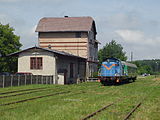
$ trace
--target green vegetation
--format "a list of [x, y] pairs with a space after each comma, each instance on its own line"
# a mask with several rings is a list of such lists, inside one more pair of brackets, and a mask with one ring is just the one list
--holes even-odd
[[158, 59], [154, 59], [156, 60], [139, 60], [132, 62], [137, 65], [138, 69], [138, 74], [144, 74], [142, 73], [153, 74], [160, 74], [160, 60]]
[[[98, 56], [99, 64], [100, 66], [102, 62], [107, 58], [114, 57], [119, 59], [123, 61], [126, 61], [127, 59], [126, 54], [125, 56], [126, 52], [123, 51], [123, 48], [121, 44], [116, 43], [115, 39], [114, 41], [113, 39], [112, 41], [106, 44], [103, 48], [98, 51]], [[155, 75], [160, 74], [160, 60], [158, 59], [154, 59], [150, 60], [137, 60], [131, 63], [138, 65], [136, 66], [138, 67], [137, 71], [139, 75], [146, 73], [147, 74]]]
[[98, 51], [98, 55], [99, 63], [100, 64], [107, 58], [109, 58], [114, 57], [119, 59], [123, 61], [126, 61], [127, 60], [127, 56], [125, 54], [127, 53], [123, 52], [123, 47], [121, 46], [122, 45], [115, 42], [117, 41], [113, 40], [111, 42], [107, 43], [106, 44], [103, 48]]
[[[148, 77], [137, 78], [139, 79], [136, 82], [117, 86], [103, 86], [97, 82], [91, 82], [78, 84], [68, 85], [32, 85], [8, 88], [0, 88], [0, 92], [15, 90], [24, 89], [47, 87], [48, 90], [35, 93], [18, 96], [15, 97], [3, 98], [0, 99], [0, 104], [5, 103], [12, 102], [17, 100], [21, 100], [37, 96], [55, 93], [65, 91], [72, 91], [67, 93], [43, 98], [31, 101], [16, 104], [5, 106], [0, 106], [0, 120], [30, 120], [34, 119], [39, 120], [79, 120], [83, 118], [87, 115], [99, 109], [104, 106], [116, 101], [116, 104], [111, 106], [107, 109], [99, 113], [90, 120], [120, 120], [124, 118], [138, 102], [142, 101], [144, 97], [148, 96], [143, 102], [141, 106], [135, 112], [131, 117], [131, 120], [158, 120], [160, 117], [160, 107], [159, 109], [160, 101], [160, 79], [158, 78], [155, 79], [153, 75]], [[15, 92], [11, 94], [16, 94]], [[0, 95], [1, 97], [5, 95]], [[118, 101], [118, 99], [122, 99]]]
[[16, 72], [17, 68], [17, 59], [15, 58], [7, 57], [5, 56], [11, 53], [19, 51], [21, 46], [22, 46], [19, 41], [20, 37], [14, 34], [14, 29], [9, 26], [9, 24], [5, 25], [0, 24], [0, 53], [2, 57], [0, 57], [0, 72]]

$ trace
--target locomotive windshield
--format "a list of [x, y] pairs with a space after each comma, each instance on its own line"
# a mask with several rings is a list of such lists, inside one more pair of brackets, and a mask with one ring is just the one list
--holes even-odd
[[112, 59], [107, 59], [106, 62], [120, 62], [118, 60]]

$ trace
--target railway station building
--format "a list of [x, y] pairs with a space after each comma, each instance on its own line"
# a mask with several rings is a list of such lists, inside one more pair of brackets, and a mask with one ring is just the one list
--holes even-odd
[[99, 42], [96, 39], [96, 34], [97, 36], [95, 21], [90, 17], [72, 17], [64, 16], [66, 17], [56, 18], [52, 18], [54, 17], [48, 18], [42, 18], [39, 22], [36, 29], [36, 32], [38, 32], [38, 46], [42, 48], [46, 48], [59, 51], [64, 52], [77, 56], [81, 57], [86, 59], [86, 65], [85, 67], [86, 71], [86, 75], [85, 77], [87, 78], [92, 76], [94, 72], [97, 72], [98, 58], [98, 46]]

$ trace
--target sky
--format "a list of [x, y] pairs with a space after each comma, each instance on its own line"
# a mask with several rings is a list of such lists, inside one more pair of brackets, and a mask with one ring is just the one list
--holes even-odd
[[160, 45], [160, 0], [0, 0], [0, 23], [4, 24], [8, 24], [15, 29], [15, 34], [20, 36], [20, 41], [23, 45], [22, 49], [34, 46], [38, 44], [38, 37], [36, 31], [35, 33], [36, 26], [41, 18], [46, 17], [62, 17], [67, 16], [72, 17], [91, 16], [95, 20], [97, 32], [97, 40], [101, 42], [99, 49], [103, 48], [104, 45], [114, 39], [117, 43], [121, 44], [128, 57], [128, 60], [130, 60], [131, 52], [133, 52], [133, 60], [154, 59], [160, 59], [160, 53], [159, 55]]

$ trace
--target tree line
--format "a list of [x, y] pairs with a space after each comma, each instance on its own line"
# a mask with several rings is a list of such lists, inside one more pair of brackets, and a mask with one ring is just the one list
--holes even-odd
[[160, 59], [153, 59], [151, 60], [137, 60], [133, 62], [133, 63], [137, 65], [138, 69], [137, 70], [138, 74], [145, 74], [143, 73], [150, 74], [155, 74], [153, 75], [158, 74], [160, 73]]
[[[106, 58], [110, 58], [114, 57], [119, 59], [123, 61], [127, 61], [127, 58], [126, 53], [127, 52], [123, 51], [123, 48], [121, 44], [119, 44], [114, 40], [113, 40], [108, 43], [106, 43], [106, 44], [103, 48], [98, 51], [98, 53], [99, 67], [98, 65], [99, 69], [101, 64], [104, 60], [105, 61]], [[160, 60], [158, 59], [154, 60], [154, 59], [152, 60], [138, 60], [131, 62], [134, 64], [136, 64], [138, 69], [137, 68], [137, 73], [140, 74], [145, 74], [143, 73], [150, 74], [158, 74], [160, 71]]]

